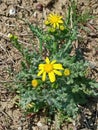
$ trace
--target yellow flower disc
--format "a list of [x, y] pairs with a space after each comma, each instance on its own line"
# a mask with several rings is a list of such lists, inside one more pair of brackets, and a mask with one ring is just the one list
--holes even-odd
[[67, 76], [71, 75], [70, 74], [70, 70], [69, 69], [65, 69], [64, 71], [64, 75]]
[[38, 82], [35, 78], [33, 81], [32, 79], [32, 85], [33, 87], [37, 87], [38, 86]]
[[61, 32], [62, 31], [66, 28], [62, 25], [60, 27]]

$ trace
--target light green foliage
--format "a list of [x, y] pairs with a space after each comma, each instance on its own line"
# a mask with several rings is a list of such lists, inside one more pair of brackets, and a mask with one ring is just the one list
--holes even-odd
[[[76, 8], [73, 7], [73, 6], [69, 8], [68, 18], [64, 22], [64, 24], [66, 28], [62, 31], [58, 29], [53, 32], [45, 31], [40, 28], [34, 26], [29, 23], [27, 23], [29, 26], [32, 32], [39, 40], [39, 52], [34, 51], [34, 50], [30, 53], [28, 49], [24, 49], [22, 45], [19, 44], [18, 40], [13, 37], [11, 37], [11, 42], [12, 40], [14, 46], [21, 52], [24, 58], [24, 59], [21, 64], [22, 67], [20, 72], [18, 73], [16, 77], [17, 81], [22, 81], [18, 83], [17, 84], [17, 90], [20, 97], [20, 99], [19, 103], [22, 109], [24, 109], [26, 113], [38, 112], [42, 110], [48, 111], [48, 113], [54, 115], [59, 113], [60, 122], [63, 122], [63, 120], [70, 120], [73, 118], [75, 119], [79, 111], [78, 105], [80, 105], [84, 104], [88, 101], [88, 97], [90, 96], [94, 97], [98, 95], [97, 91], [98, 87], [98, 83], [97, 83], [93, 80], [89, 78], [88, 79], [87, 70], [89, 66], [88, 62], [84, 60], [82, 56], [81, 57], [79, 53], [74, 53], [73, 56], [70, 55], [73, 49], [73, 47], [72, 42], [76, 40], [77, 39], [77, 35], [78, 33], [75, 18], [75, 14], [70, 14], [71, 10]], [[56, 81], [53, 83], [50, 82], [48, 76], [45, 82], [44, 82], [40, 79], [42, 78], [37, 76], [38, 70], [38, 65], [45, 62], [43, 60], [43, 55], [44, 53], [46, 58], [47, 54], [51, 60], [52, 60], [56, 59], [58, 63], [62, 64], [62, 65], [64, 69], [68, 68], [70, 71], [70, 75], [66, 76], [64, 75], [64, 71], [62, 71], [62, 76], [56, 76]], [[32, 85], [31, 82], [34, 78], [38, 80], [38, 85], [35, 89]], [[71, 16], [73, 18], [70, 20]], [[71, 24], [73, 25], [71, 29]]]

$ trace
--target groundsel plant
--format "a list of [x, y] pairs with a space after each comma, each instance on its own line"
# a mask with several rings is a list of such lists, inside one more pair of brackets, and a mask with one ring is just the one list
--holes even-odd
[[[68, 17], [67, 15], [65, 20], [62, 16], [58, 14], [52, 13], [51, 12], [45, 21], [46, 29], [44, 30], [27, 22], [27, 24], [35, 37], [39, 39], [37, 52], [33, 47], [31, 52], [21, 44], [19, 43], [18, 38], [18, 37], [12, 34], [8, 36], [10, 39], [13, 45], [20, 51], [22, 55], [24, 60], [21, 63], [21, 71], [16, 75], [17, 87], [17, 93], [20, 97], [19, 104], [21, 107], [27, 114], [32, 113], [36, 113], [40, 111], [48, 112], [48, 116], [52, 114], [52, 117], [56, 115], [63, 115], [63, 120], [70, 119], [74, 119], [78, 116], [79, 110], [78, 106], [81, 105], [85, 104], [88, 100], [89, 97], [95, 97], [98, 95], [97, 91], [98, 85], [94, 79], [89, 78], [89, 70], [88, 72], [89, 65], [88, 61], [86, 61], [82, 58], [81, 54], [75, 53], [72, 55], [71, 53], [73, 49], [73, 44], [72, 46], [73, 41], [77, 40], [78, 39], [77, 35], [78, 35], [77, 27], [74, 23], [74, 19], [69, 19], [74, 17], [73, 16], [69, 17], [73, 14], [69, 12]], [[70, 25], [73, 24], [73, 27]], [[17, 82], [20, 81], [22, 82]]]

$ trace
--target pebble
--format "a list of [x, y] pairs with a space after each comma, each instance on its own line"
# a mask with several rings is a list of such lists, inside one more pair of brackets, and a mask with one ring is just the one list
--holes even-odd
[[22, 130], [22, 127], [18, 127], [18, 130]]
[[9, 10], [9, 15], [15, 15], [16, 13], [16, 12], [15, 8], [13, 8]]
[[41, 122], [39, 121], [37, 124], [38, 127], [42, 127], [43, 126]]
[[39, 4], [36, 5], [36, 9], [39, 11], [43, 11], [43, 5], [39, 3]]
[[37, 12], [33, 12], [35, 13], [33, 14], [34, 18], [37, 18], [38, 15]]

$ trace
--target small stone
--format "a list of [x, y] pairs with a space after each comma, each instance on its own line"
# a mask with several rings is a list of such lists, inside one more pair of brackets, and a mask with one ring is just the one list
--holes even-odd
[[22, 128], [20, 127], [18, 127], [18, 130], [22, 130]]
[[39, 3], [39, 4], [36, 5], [36, 9], [39, 11], [43, 11], [43, 5]]
[[35, 128], [33, 125], [32, 130], [38, 130], [38, 127], [35, 126]]
[[38, 127], [42, 127], [43, 126], [41, 122], [39, 121], [37, 124]]
[[9, 14], [11, 15], [15, 15], [16, 11], [15, 8], [13, 8], [9, 10]]
[[98, 50], [96, 50], [96, 54], [98, 55]]
[[34, 18], [37, 18], [38, 15], [37, 12], [33, 12], [35, 13], [33, 14]]

